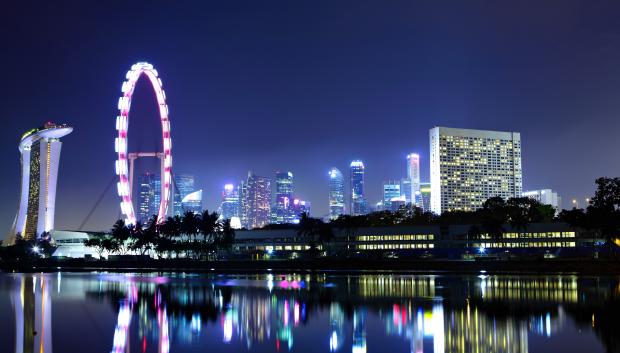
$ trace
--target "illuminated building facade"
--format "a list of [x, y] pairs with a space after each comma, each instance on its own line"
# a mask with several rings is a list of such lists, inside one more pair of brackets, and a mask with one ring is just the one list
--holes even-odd
[[542, 204], [549, 205], [555, 209], [557, 214], [562, 210], [561, 197], [559, 197], [557, 193], [550, 189], [543, 189], [537, 190], [523, 192], [521, 196], [531, 198]]
[[145, 224], [154, 215], [156, 215], [159, 207], [160, 195], [160, 179], [159, 175], [148, 172], [141, 175], [138, 182], [139, 192], [138, 198], [139, 204], [139, 221]]
[[413, 153], [407, 155], [407, 179], [409, 180], [410, 192], [409, 190], [410, 197], [409, 202], [416, 206], [421, 207], [420, 192], [420, 158], [419, 154]]
[[345, 202], [344, 189], [344, 179], [343, 175], [339, 169], [335, 167], [332, 167], [329, 172], [329, 216], [331, 220], [336, 219], [340, 216], [344, 214], [344, 206]]
[[350, 167], [350, 212], [352, 216], [362, 215], [366, 214], [367, 210], [367, 202], [365, 198], [364, 189], [364, 182], [365, 166], [361, 160], [356, 160], [351, 162]]
[[254, 175], [252, 172], [249, 172], [245, 183], [242, 184], [241, 195], [242, 204], [241, 211], [241, 225], [246, 228], [250, 229], [262, 227], [270, 223], [271, 207], [271, 182], [269, 178]]
[[278, 171], [275, 175], [276, 190], [275, 201], [275, 206], [273, 212], [273, 218], [272, 223], [277, 224], [289, 224], [293, 223], [295, 216], [295, 212], [293, 208], [293, 175], [291, 171], [284, 172]]
[[54, 229], [55, 203], [59, 161], [62, 144], [59, 139], [72, 132], [73, 128], [65, 125], [57, 125], [48, 121], [44, 126], [30, 130], [22, 136], [19, 146], [21, 165], [21, 183], [19, 208], [12, 228], [8, 236], [8, 244], [12, 244], [19, 233], [24, 239], [34, 239], [45, 232], [49, 232]]
[[392, 200], [396, 201], [400, 200], [401, 196], [401, 186], [399, 182], [395, 181], [388, 181], [383, 183], [383, 197], [382, 206], [383, 210], [392, 210]]
[[309, 201], [301, 200], [297, 198], [294, 198], [292, 204], [292, 214], [293, 214], [291, 223], [296, 224], [298, 224], [300, 220], [301, 214], [306, 213], [309, 217], [311, 214], [311, 204]]
[[[194, 176], [186, 174], [174, 174], [173, 177], [173, 215], [182, 215], [185, 211], [183, 204], [183, 200], [190, 194], [196, 192], [194, 185]], [[202, 201], [202, 195], [200, 195], [201, 199]], [[197, 195], [192, 196], [196, 197]]]
[[181, 202], [181, 214], [184, 214], [186, 212], [191, 212], [197, 214], [201, 214], [203, 209], [202, 206], [202, 201], [203, 193], [202, 189], [190, 193], [184, 196]]
[[431, 211], [430, 205], [431, 195], [431, 184], [429, 183], [421, 183], [420, 186], [420, 193], [421, 205], [420, 207], [425, 211]]
[[435, 213], [454, 210], [472, 211], [480, 208], [487, 199], [498, 196], [506, 199], [521, 196], [522, 188], [521, 147], [520, 134], [515, 132], [504, 132], [436, 127], [430, 130], [431, 173], [431, 210]]
[[222, 198], [221, 209], [220, 213], [223, 219], [231, 219], [240, 217], [240, 204], [239, 189], [232, 184], [225, 184], [222, 193]]

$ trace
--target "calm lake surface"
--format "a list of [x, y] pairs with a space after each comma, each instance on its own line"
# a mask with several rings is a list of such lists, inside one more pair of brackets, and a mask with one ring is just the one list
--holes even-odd
[[0, 275], [0, 352], [64, 353], [179, 352], [423, 352], [617, 352], [620, 346], [620, 277], [565, 276], [553, 275], [527, 276], [497, 275], [385, 275], [373, 274], [343, 275], [328, 273], [230, 275], [157, 273], [151, 274], [79, 273], [7, 274]]

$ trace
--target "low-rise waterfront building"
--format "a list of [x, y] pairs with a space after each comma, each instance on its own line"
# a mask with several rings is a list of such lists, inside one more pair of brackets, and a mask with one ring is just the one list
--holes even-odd
[[[427, 256], [439, 258], [457, 258], [467, 254], [480, 256], [503, 255], [526, 255], [573, 256], [595, 251], [596, 247], [603, 244], [603, 240], [593, 232], [572, 228], [563, 223], [532, 223], [524, 229], [517, 229], [505, 224], [501, 237], [493, 236], [480, 230], [477, 225], [451, 225], [447, 226], [435, 225], [343, 228], [333, 228], [333, 240], [316, 246], [317, 250], [329, 252], [329, 255], [342, 255], [367, 257], [395, 256], [401, 258]], [[312, 243], [309, 238], [300, 233], [296, 226], [271, 229], [237, 230], [232, 248], [235, 256], [242, 258], [261, 258], [274, 256], [287, 258], [301, 256], [304, 252], [312, 249]], [[78, 249], [87, 235], [82, 232], [55, 232], [51, 234], [59, 247], [57, 253], [63, 256], [80, 257], [66, 254], [93, 253]]]

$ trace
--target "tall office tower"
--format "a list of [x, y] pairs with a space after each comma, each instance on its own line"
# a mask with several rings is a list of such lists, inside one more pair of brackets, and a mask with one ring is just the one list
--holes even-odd
[[138, 192], [139, 192], [138, 198], [139, 202], [139, 218], [138, 220], [144, 224], [150, 220], [150, 218], [157, 214], [159, 207], [160, 187], [160, 176], [149, 172], [147, 172], [139, 176]]
[[531, 198], [539, 202], [539, 203], [552, 206], [556, 210], [556, 215], [562, 210], [561, 199], [556, 192], [551, 189], [543, 189], [537, 190], [523, 192], [521, 196]]
[[292, 217], [291, 224], [297, 224], [300, 222], [301, 216], [304, 212], [305, 213], [309, 216], [311, 215], [311, 203], [308, 201], [298, 199], [294, 199], [292, 202], [291, 208], [293, 216]]
[[397, 181], [388, 181], [383, 183], [383, 193], [382, 210], [392, 210], [392, 200], [397, 201], [401, 201], [401, 184]]
[[173, 215], [182, 215], [185, 211], [182, 204], [185, 197], [190, 194], [195, 192], [194, 183], [194, 176], [185, 174], [174, 174], [173, 177]]
[[401, 191], [401, 195], [404, 197], [406, 204], [413, 203], [411, 195], [412, 195], [411, 180], [408, 178], [404, 178], [402, 179], [401, 180], [401, 188], [400, 186]]
[[409, 179], [411, 191], [409, 191], [410, 195], [410, 202], [416, 206], [421, 207], [420, 192], [420, 159], [419, 155], [415, 153], [407, 154], [407, 179]]
[[458, 210], [471, 211], [480, 208], [487, 199], [498, 196], [503, 198], [520, 197], [522, 190], [521, 147], [520, 134], [515, 132], [504, 132], [436, 127], [430, 130], [431, 174], [431, 210], [438, 214], [444, 211]]
[[288, 224], [293, 223], [295, 214], [292, 208], [293, 196], [293, 174], [290, 172], [282, 172], [278, 171], [275, 176], [276, 178], [276, 195], [273, 222], [276, 224]]
[[364, 192], [364, 174], [365, 168], [363, 162], [360, 160], [353, 160], [350, 165], [350, 212], [352, 216], [362, 215], [366, 213], [366, 209], [367, 207]]
[[424, 211], [431, 211], [430, 205], [431, 195], [431, 184], [429, 183], [421, 183], [420, 185], [421, 207]]
[[271, 183], [269, 178], [254, 175], [252, 172], [248, 172], [247, 182], [243, 183], [242, 194], [242, 217], [241, 222], [243, 227], [250, 229], [256, 228], [260, 228], [270, 223], [271, 203]]
[[232, 184], [226, 184], [223, 189], [222, 194], [221, 215], [223, 219], [232, 219], [235, 217], [240, 217], [240, 208], [239, 189]]
[[330, 219], [336, 219], [344, 213], [344, 205], [345, 201], [344, 192], [344, 179], [343, 175], [339, 169], [335, 167], [332, 167], [329, 172], [329, 201]]
[[11, 230], [8, 235], [7, 244], [13, 244], [18, 234], [29, 240], [34, 239], [43, 233], [51, 231], [54, 227], [55, 205], [56, 188], [58, 175], [58, 168], [61, 149], [62, 144], [59, 139], [72, 132], [73, 128], [65, 125], [59, 125], [49, 122], [39, 128], [31, 129], [23, 135], [19, 144], [19, 150], [21, 158], [21, 187], [19, 208]]
[[181, 203], [181, 214], [184, 214], [186, 212], [191, 212], [195, 214], [201, 214], [203, 210], [202, 203], [203, 191], [201, 189], [190, 193], [184, 196]]

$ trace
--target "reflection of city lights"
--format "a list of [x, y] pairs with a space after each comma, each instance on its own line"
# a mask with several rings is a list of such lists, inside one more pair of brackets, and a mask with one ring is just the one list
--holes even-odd
[[336, 331], [333, 331], [331, 335], [329, 344], [330, 348], [330, 352], [335, 352], [337, 349], [338, 351], [338, 336]]
[[227, 343], [231, 342], [233, 333], [233, 323], [232, 312], [228, 311], [225, 316], [224, 322], [223, 325], [223, 340], [226, 344]]
[[300, 314], [300, 307], [298, 302], [295, 302], [294, 305], [294, 326], [298, 326], [299, 322]]
[[285, 326], [288, 325], [289, 317], [289, 304], [288, 300], [285, 300], [284, 303], [283, 321], [283, 322]]
[[364, 340], [364, 342], [353, 344], [352, 349], [352, 353], [366, 353], [367, 351], [366, 347], [366, 343]]
[[190, 325], [192, 331], [195, 332], [200, 332], [201, 328], [201, 319], [200, 314], [195, 313], [195, 314], [192, 315], [192, 317]]

